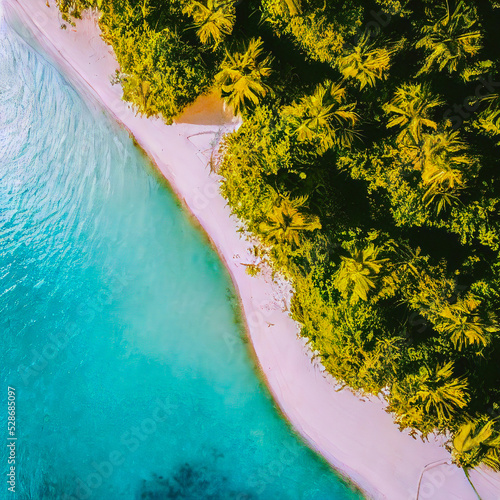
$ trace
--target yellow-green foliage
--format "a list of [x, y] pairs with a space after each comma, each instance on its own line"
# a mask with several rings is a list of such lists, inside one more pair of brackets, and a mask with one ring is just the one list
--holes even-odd
[[232, 53], [226, 50], [226, 56], [221, 65], [221, 69], [216, 76], [216, 85], [221, 91], [223, 96], [228, 104], [233, 110], [235, 114], [241, 114], [250, 106], [256, 107], [264, 96], [268, 93], [269, 89], [265, 82], [266, 77], [269, 77], [272, 71], [270, 65], [272, 60], [268, 57], [262, 56], [264, 52], [262, 40], [258, 39], [251, 39], [243, 52]]
[[172, 2], [168, 16], [160, 22], [154, 20], [155, 5], [147, 1], [136, 4], [129, 0], [111, 0], [103, 4], [100, 24], [105, 40], [112, 45], [120, 66], [120, 78], [124, 91], [124, 99], [131, 101], [136, 107], [138, 112], [147, 116], [160, 115], [168, 123], [199, 95], [207, 91], [211, 83], [211, 75], [206, 66], [205, 55], [197, 46], [182, 36], [183, 29], [189, 28], [189, 22], [181, 17], [180, 7]]
[[[500, 46], [495, 42], [500, 13], [491, 2], [380, 0], [379, 7], [360, 0], [249, 0], [241, 3], [218, 0], [101, 0], [59, 0], [64, 15], [79, 15], [83, 8], [100, 7], [100, 25], [118, 57], [124, 94], [143, 115], [161, 115], [168, 123], [188, 104], [208, 89], [218, 89], [230, 107], [245, 118], [240, 128], [223, 139], [216, 167], [222, 177], [221, 190], [234, 214], [242, 220], [253, 241], [259, 241], [258, 262], [265, 260], [291, 280], [294, 287], [291, 316], [302, 325], [301, 332], [329, 374], [360, 393], [384, 394], [397, 424], [423, 436], [436, 431], [452, 435], [449, 444], [455, 462], [466, 469], [480, 464], [500, 468], [500, 363], [500, 159], [500, 94], [496, 80], [500, 64]], [[258, 263], [247, 267], [249, 274], [258, 273]]]
[[495, 421], [484, 416], [474, 421], [468, 421], [460, 427], [452, 442], [452, 451], [454, 459], [458, 464], [465, 468], [472, 468], [482, 463], [496, 470], [500, 470], [500, 432], [495, 427]]
[[[292, 36], [296, 41], [298, 46], [312, 59], [332, 65], [336, 65], [336, 59], [342, 52], [344, 45], [350, 37], [354, 35], [361, 25], [360, 14], [362, 9], [358, 6], [350, 6], [346, 8], [345, 2], [333, 1], [327, 3], [314, 1], [292, 2], [300, 5], [300, 9], [290, 7], [291, 2], [283, 0], [263, 0], [262, 7], [264, 19], [274, 27], [280, 35]], [[339, 22], [335, 17], [331, 18], [325, 16], [325, 6], [332, 11], [337, 9], [337, 13], [343, 22]]]
[[226, 36], [230, 34], [233, 28], [235, 20], [235, 13], [234, 4], [225, 0], [207, 0], [207, 2], [192, 0], [187, 0], [183, 9], [183, 13], [190, 15], [193, 19], [197, 31], [197, 35], [203, 44], [217, 47], [223, 40]]
[[444, 430], [453, 424], [453, 420], [467, 404], [470, 399], [468, 392], [468, 383], [466, 379], [455, 376], [453, 362], [449, 362], [444, 365], [436, 365], [432, 367], [422, 366], [417, 374], [406, 374], [402, 380], [395, 381], [391, 387], [390, 410], [396, 413], [396, 419], [403, 427], [418, 428], [425, 434], [429, 433], [436, 429]]

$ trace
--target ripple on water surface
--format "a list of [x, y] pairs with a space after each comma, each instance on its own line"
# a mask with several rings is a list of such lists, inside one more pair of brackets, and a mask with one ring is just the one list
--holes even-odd
[[[130, 139], [89, 100], [83, 100], [50, 63], [3, 24], [0, 36], [0, 321], [3, 346], [0, 362], [1, 380], [17, 389], [17, 498], [28, 499], [220, 499], [338, 499], [359, 498], [315, 454], [302, 445], [276, 411], [265, 387], [259, 380], [246, 345], [233, 288], [221, 262], [152, 171]], [[2, 390], [3, 409], [7, 392]]]

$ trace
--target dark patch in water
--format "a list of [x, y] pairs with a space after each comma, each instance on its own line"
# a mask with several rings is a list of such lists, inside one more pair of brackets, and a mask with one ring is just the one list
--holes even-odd
[[136, 495], [136, 500], [166, 500], [170, 499], [189, 500], [216, 500], [223, 499], [246, 500], [252, 500], [256, 498], [253, 494], [240, 491], [234, 491], [229, 487], [227, 478], [221, 474], [207, 466], [184, 463], [174, 470], [170, 477], [166, 478], [164, 476], [153, 474], [152, 479], [148, 481], [144, 480]]

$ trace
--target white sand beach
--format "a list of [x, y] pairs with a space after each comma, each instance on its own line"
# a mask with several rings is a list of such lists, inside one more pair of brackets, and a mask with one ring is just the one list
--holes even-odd
[[[222, 133], [232, 131], [238, 124], [223, 108], [217, 96], [204, 97], [191, 106], [173, 125], [167, 126], [160, 120], [137, 116], [132, 108], [121, 99], [121, 86], [111, 84], [110, 78], [119, 67], [112, 50], [102, 41], [95, 15], [86, 14], [82, 20], [76, 21], [76, 28], [61, 29], [63, 21], [53, 0], [47, 5], [45, 0], [3, 0], [3, 10], [8, 22], [16, 16], [49, 54], [68, 78], [81, 92], [93, 95], [109, 113], [127, 128], [163, 174], [179, 197], [203, 227], [226, 264], [240, 297], [253, 347], [262, 372], [277, 403], [298, 433], [337, 470], [358, 485], [367, 497], [377, 499], [408, 500], [417, 498], [417, 490], [420, 484], [419, 499], [473, 500], [477, 499], [462, 470], [449, 464], [450, 455], [443, 446], [443, 437], [424, 442], [400, 431], [384, 408], [386, 403], [376, 398], [361, 400], [347, 390], [337, 391], [333, 381], [324, 375], [318, 362], [311, 360], [311, 355], [303, 339], [298, 338], [298, 326], [286, 312], [291, 288], [285, 283], [272, 281], [269, 270], [256, 277], [250, 277], [245, 271], [245, 264], [255, 261], [248, 248], [252, 245], [243, 239], [237, 230], [239, 226], [218, 190], [220, 178], [210, 172], [208, 161], [216, 140]], [[500, 500], [500, 475], [487, 470], [471, 471], [471, 477], [483, 500]]]

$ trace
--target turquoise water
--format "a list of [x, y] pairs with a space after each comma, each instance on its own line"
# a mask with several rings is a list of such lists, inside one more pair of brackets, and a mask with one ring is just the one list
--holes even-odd
[[[4, 24], [0, 32], [0, 319], [3, 350], [0, 354], [2, 435], [6, 443], [7, 385], [16, 388], [16, 494], [8, 493], [6, 481], [2, 480], [0, 498], [39, 499], [339, 499], [358, 498], [321, 459], [302, 444], [278, 413], [264, 385], [260, 382], [240, 321], [234, 290], [221, 261], [126, 134], [91, 101], [84, 101], [57, 70]], [[2, 445], [2, 478], [7, 472], [6, 447]]]

